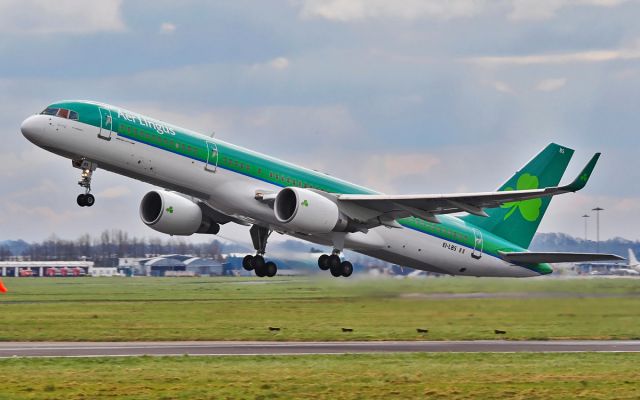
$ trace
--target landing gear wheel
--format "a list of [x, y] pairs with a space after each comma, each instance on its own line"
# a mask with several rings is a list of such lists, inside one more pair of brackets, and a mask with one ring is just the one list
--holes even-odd
[[254, 269], [253, 265], [253, 261], [254, 257], [252, 255], [248, 255], [243, 258], [242, 265], [245, 270], [250, 271]]
[[327, 267], [330, 269], [339, 269], [341, 261], [339, 256], [335, 254], [330, 255], [332, 256], [328, 256], [327, 261]]
[[266, 275], [265, 267], [264, 265], [260, 267], [256, 267], [255, 266], [254, 271], [257, 277], [265, 277]]
[[253, 261], [252, 264], [253, 268], [257, 271], [259, 269], [263, 269], [265, 265], [265, 261], [263, 256], [259, 255], [253, 257]]
[[86, 194], [85, 197], [85, 205], [88, 207], [90, 207], [94, 205], [95, 203], [95, 197], [91, 194]]
[[342, 276], [345, 277], [350, 277], [353, 272], [353, 264], [348, 261], [343, 261], [340, 266], [342, 271]]
[[332, 267], [330, 268], [330, 272], [333, 277], [338, 277], [342, 276], [342, 270], [339, 264], [338, 267]]
[[325, 270], [329, 269], [329, 256], [326, 254], [322, 254], [318, 259], [318, 265], [321, 270]]
[[273, 262], [270, 261], [265, 264], [264, 269], [265, 273], [267, 277], [272, 277], [276, 275], [277, 273], [277, 265]]
[[85, 194], [81, 194], [77, 196], [77, 202], [78, 206], [83, 207], [84, 207], [87, 205], [86, 202], [86, 196]]

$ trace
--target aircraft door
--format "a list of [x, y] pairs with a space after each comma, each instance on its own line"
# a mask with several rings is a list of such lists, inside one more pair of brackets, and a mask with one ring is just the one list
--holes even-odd
[[482, 257], [483, 245], [483, 239], [481, 231], [477, 230], [478, 229], [473, 229], [474, 235], [474, 248], [472, 254], [471, 252], [471, 257], [477, 260], [478, 260]]
[[107, 109], [103, 108], [99, 108], [101, 118], [101, 122], [100, 131], [98, 135], [99, 138], [107, 140], [110, 140], [113, 129], [113, 124], [111, 111]]
[[218, 161], [218, 150], [217, 146], [214, 142], [206, 141], [207, 152], [207, 156], [205, 166], [205, 170], [215, 173], [217, 169]]

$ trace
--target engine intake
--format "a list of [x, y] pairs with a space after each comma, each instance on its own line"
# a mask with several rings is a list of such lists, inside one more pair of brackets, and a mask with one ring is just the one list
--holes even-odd
[[313, 191], [306, 189], [294, 187], [288, 187], [281, 190], [277, 195], [274, 204], [274, 212], [277, 220], [297, 232], [308, 233], [327, 233], [335, 230], [338, 231], [343, 230], [347, 225], [347, 218], [342, 215], [337, 204], [333, 201]]
[[220, 226], [216, 223], [203, 215], [201, 207], [192, 201], [176, 193], [164, 191], [151, 191], [144, 196], [140, 204], [140, 217], [145, 224], [155, 230], [170, 235], [183, 235], [187, 236], [195, 233], [216, 234], [219, 232]]

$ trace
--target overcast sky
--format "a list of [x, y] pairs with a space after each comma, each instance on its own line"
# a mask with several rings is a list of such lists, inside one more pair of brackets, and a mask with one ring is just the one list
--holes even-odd
[[[577, 150], [565, 180], [571, 180], [596, 150], [604, 154], [586, 190], [554, 199], [540, 230], [583, 236], [583, 214], [598, 205], [606, 209], [601, 216], [601, 237], [640, 238], [640, 112], [640, 2], [628, 0], [301, 0], [261, 1], [75, 0], [0, 0], [0, 183], [0, 239], [42, 240], [54, 233], [66, 239], [117, 227], [139, 236], [157, 236], [138, 219], [138, 202], [151, 186], [98, 170], [92, 183], [98, 200], [93, 208], [79, 208], [75, 203], [79, 173], [70, 162], [31, 145], [19, 132], [20, 121], [59, 99], [90, 99], [113, 104], [206, 133], [215, 131], [218, 138], [338, 176], [387, 193], [438, 193], [493, 190], [551, 140]], [[246, 237], [246, 229], [225, 226], [221, 234], [236, 238]], [[591, 219], [589, 237], [595, 239], [595, 218]]]

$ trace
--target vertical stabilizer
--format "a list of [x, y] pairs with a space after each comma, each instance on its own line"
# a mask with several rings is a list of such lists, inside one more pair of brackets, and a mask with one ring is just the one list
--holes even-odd
[[638, 261], [633, 250], [634, 249], [629, 248], [628, 251], [628, 262], [630, 267], [640, 267], [640, 263]]
[[[542, 219], [551, 201], [551, 197], [545, 197], [504, 204], [500, 207], [485, 210], [489, 217], [470, 215], [462, 217], [463, 220], [485, 230], [510, 241], [524, 248], [528, 248]], [[539, 153], [500, 187], [498, 191], [534, 189], [557, 186], [566, 169], [574, 151], [566, 147], [551, 143]]]

